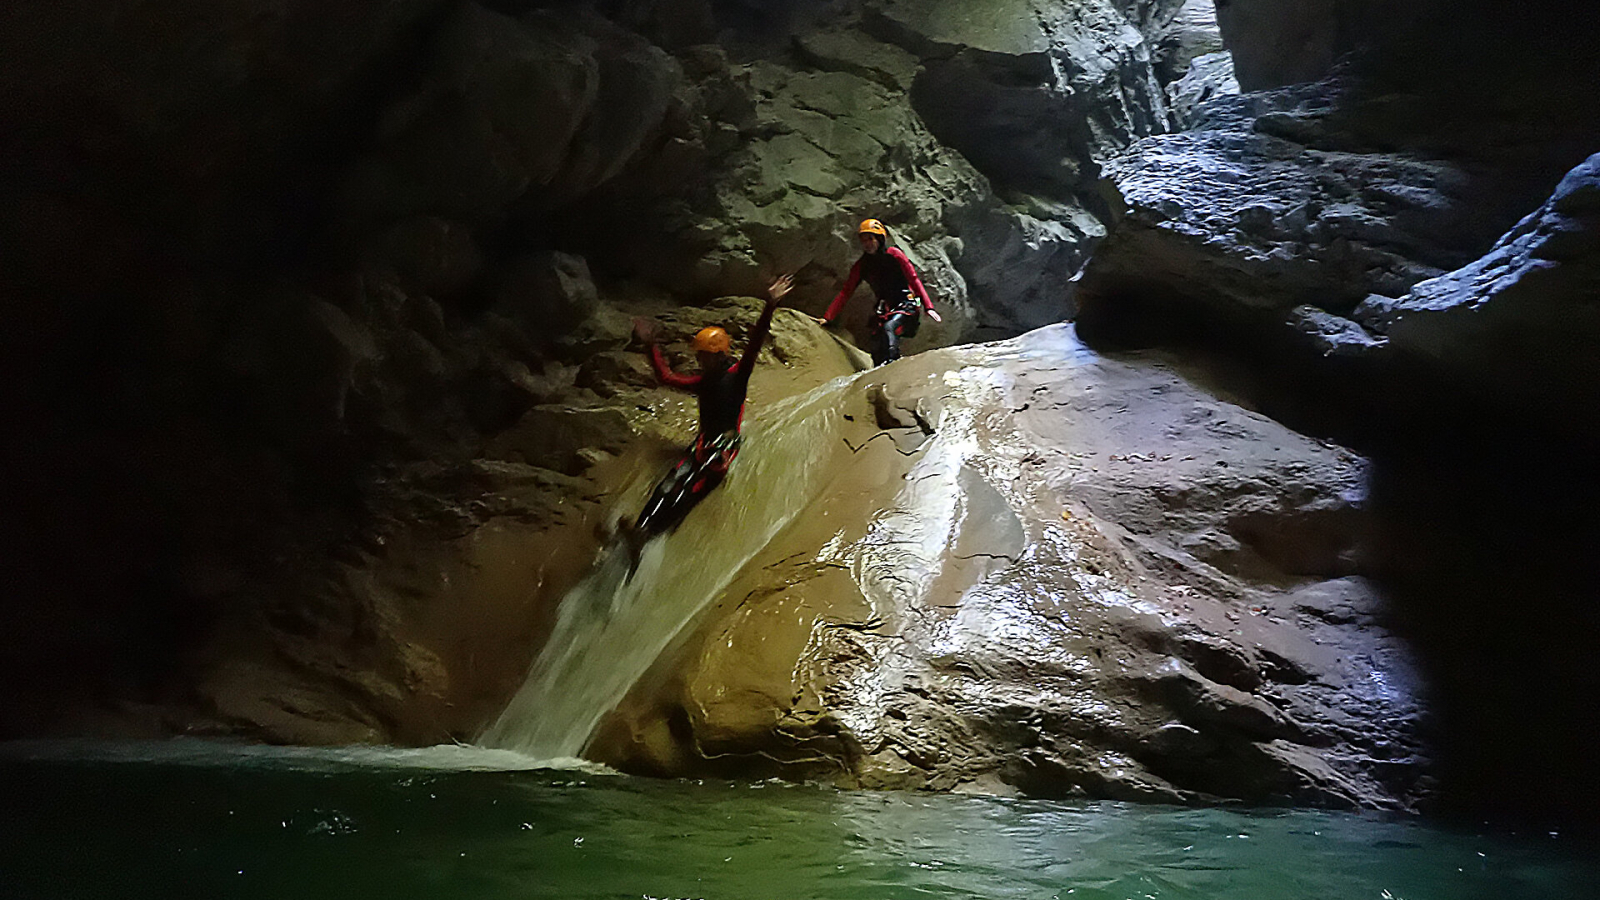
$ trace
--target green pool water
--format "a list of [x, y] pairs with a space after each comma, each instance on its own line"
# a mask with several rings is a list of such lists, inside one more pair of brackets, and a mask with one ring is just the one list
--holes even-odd
[[227, 747], [185, 741], [150, 745], [0, 745], [0, 784], [7, 810], [0, 822], [0, 896], [55, 898], [631, 898], [635, 900], [737, 900], [741, 898], [1070, 898], [1078, 900], [1154, 900], [1160, 898], [1435, 900], [1600, 897], [1600, 867], [1593, 842], [1553, 832], [1514, 833], [1443, 829], [1412, 819], [1324, 812], [1197, 810], [1109, 803], [1046, 802], [929, 794], [844, 792], [798, 785], [654, 781], [580, 768], [548, 769], [511, 754], [457, 747], [418, 751], [300, 751]]

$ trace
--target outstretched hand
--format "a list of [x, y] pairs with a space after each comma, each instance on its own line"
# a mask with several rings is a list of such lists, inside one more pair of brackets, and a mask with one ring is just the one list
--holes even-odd
[[775, 303], [792, 290], [793, 284], [793, 275], [786, 274], [779, 277], [770, 285], [768, 291], [769, 299]]
[[936, 310], [929, 308], [926, 312], [931, 319], [936, 323], [942, 322], [942, 318]]
[[662, 328], [661, 324], [657, 320], [636, 316], [633, 320], [633, 334], [641, 343], [652, 344], [657, 342]]

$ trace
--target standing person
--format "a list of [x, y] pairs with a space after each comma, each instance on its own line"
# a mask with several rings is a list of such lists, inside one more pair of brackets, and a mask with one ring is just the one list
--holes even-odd
[[888, 245], [888, 231], [878, 219], [866, 219], [858, 226], [858, 239], [864, 252], [851, 269], [845, 284], [819, 321], [824, 326], [833, 320], [864, 277], [878, 299], [873, 322], [872, 358], [877, 365], [900, 358], [900, 338], [914, 337], [920, 327], [920, 313], [925, 310], [935, 323], [941, 320], [912, 264], [903, 252]]
[[750, 375], [769, 332], [771, 321], [779, 300], [792, 289], [792, 276], [784, 275], [769, 286], [769, 298], [753, 328], [747, 347], [737, 363], [732, 360], [730, 336], [722, 327], [704, 327], [692, 340], [700, 369], [698, 374], [680, 374], [671, 369], [657, 344], [658, 323], [642, 319], [635, 320], [635, 333], [647, 346], [653, 366], [662, 382], [696, 393], [699, 401], [700, 430], [695, 440], [654, 490], [628, 535], [635, 553], [646, 541], [675, 527], [700, 500], [722, 482], [739, 449], [743, 412]]

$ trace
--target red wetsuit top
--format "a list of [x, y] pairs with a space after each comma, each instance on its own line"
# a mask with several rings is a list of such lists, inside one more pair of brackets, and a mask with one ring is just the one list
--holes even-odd
[[656, 345], [650, 345], [650, 358], [659, 378], [666, 384], [686, 389], [696, 394], [699, 400], [700, 429], [702, 434], [711, 436], [739, 430], [751, 372], [770, 331], [770, 325], [776, 306], [776, 301], [769, 301], [754, 326], [745, 352], [736, 364], [691, 375], [684, 375], [673, 371]]
[[863, 254], [852, 267], [846, 282], [823, 316], [825, 320], [832, 321], [863, 278], [871, 287], [877, 299], [877, 316], [881, 321], [897, 313], [919, 313], [918, 305], [909, 295], [913, 293], [923, 309], [930, 310], [934, 308], [926, 290], [908, 258], [897, 248], [887, 247], [880, 253]]

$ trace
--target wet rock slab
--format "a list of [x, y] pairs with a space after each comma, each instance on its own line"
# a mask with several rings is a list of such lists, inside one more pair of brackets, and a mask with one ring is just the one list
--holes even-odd
[[1360, 571], [1364, 461], [1198, 390], [1154, 358], [1109, 359], [1085, 349], [1066, 325], [1003, 343], [932, 352], [857, 376], [840, 388], [838, 420], [818, 441], [840, 441], [850, 453], [828, 487], [738, 575], [715, 607], [658, 662], [590, 744], [589, 755], [634, 771], [662, 774], [775, 774], [866, 787], [961, 790], [1189, 802], [1231, 800], [1406, 808], [1421, 792], [1415, 684], [1406, 652], [1382, 627], [1383, 602]]

